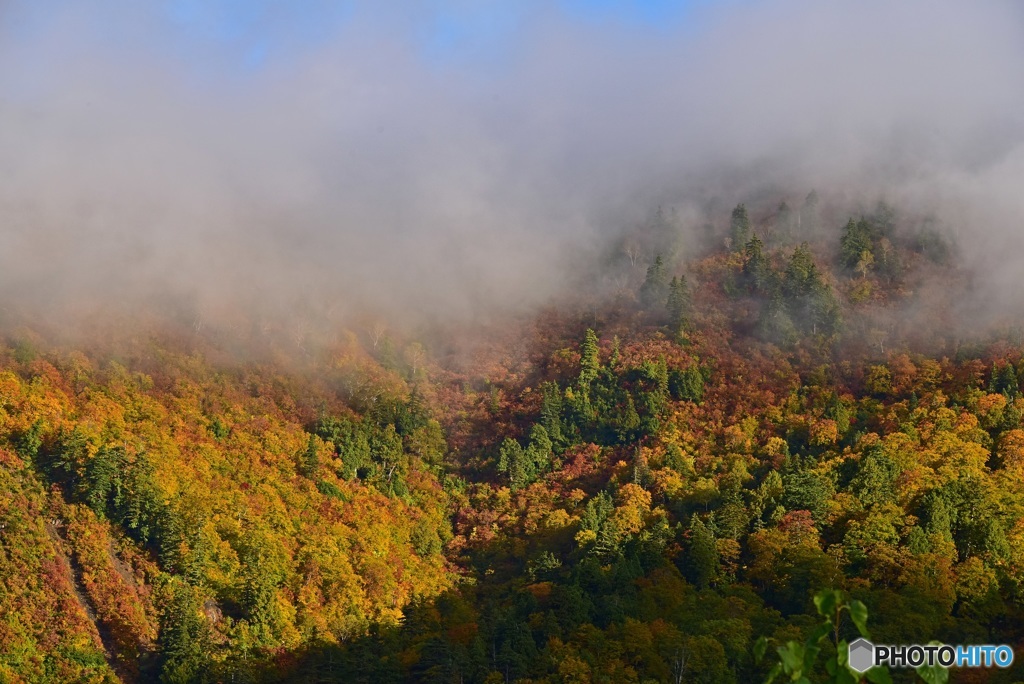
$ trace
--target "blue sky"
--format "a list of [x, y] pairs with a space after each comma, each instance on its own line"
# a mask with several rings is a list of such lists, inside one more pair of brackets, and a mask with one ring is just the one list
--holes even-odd
[[[414, 28], [408, 38], [427, 60], [479, 58], [481, 51], [498, 50], [514, 46], [517, 32], [532, 11], [551, 8], [572, 20], [587, 23], [621, 24], [654, 31], [677, 25], [695, 4], [694, 0], [559, 0], [549, 3], [444, 1], [410, 3], [407, 7]], [[309, 0], [290, 2], [279, 0], [169, 0], [165, 13], [169, 25], [184, 40], [212, 43], [225, 50], [235, 65], [256, 70], [271, 60], [286, 58], [329, 39], [353, 17], [381, 6], [369, 2]]]

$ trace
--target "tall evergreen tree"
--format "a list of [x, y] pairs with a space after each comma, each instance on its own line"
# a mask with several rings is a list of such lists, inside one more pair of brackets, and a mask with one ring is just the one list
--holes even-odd
[[556, 381], [542, 383], [541, 422], [552, 442], [559, 447], [563, 446], [562, 415], [563, 402], [561, 389]]
[[670, 320], [670, 325], [673, 331], [678, 334], [686, 328], [687, 319], [691, 306], [691, 299], [686, 276], [674, 277], [670, 283], [667, 304]]
[[580, 359], [581, 369], [579, 379], [580, 388], [585, 391], [597, 377], [600, 369], [598, 341], [596, 334], [593, 330], [588, 328], [580, 349], [581, 361]]
[[160, 681], [166, 684], [189, 684], [201, 680], [202, 669], [208, 665], [208, 659], [213, 647], [209, 625], [202, 612], [197, 590], [173, 576], [169, 603], [162, 614], [159, 639], [160, 669]]
[[524, 449], [517, 440], [509, 437], [504, 440], [499, 450], [498, 471], [507, 476], [510, 488], [514, 491], [522, 488], [536, 480], [539, 475], [550, 468], [553, 454], [553, 445], [546, 429], [540, 424], [535, 424], [531, 430], [528, 446]]
[[307, 446], [305, 450], [301, 455], [299, 461], [299, 471], [304, 477], [313, 478], [316, 474], [319, 467], [319, 459], [316, 438], [314, 435], [310, 434], [307, 442]]
[[628, 393], [624, 394], [625, 402], [617, 407], [617, 413], [615, 424], [618, 442], [622, 444], [629, 444], [639, 439], [642, 425], [641, 418], [638, 411], [632, 394]]
[[783, 293], [789, 298], [794, 299], [810, 295], [822, 285], [822, 279], [806, 242], [795, 249], [788, 263], [784, 274], [783, 285]]
[[841, 261], [847, 268], [856, 269], [867, 260], [874, 260], [874, 230], [870, 223], [862, 217], [858, 222], [851, 218], [845, 226], [840, 242]]
[[509, 437], [502, 442], [499, 453], [498, 470], [507, 476], [510, 488], [514, 491], [524, 487], [529, 481], [529, 468], [525, 452], [517, 440]]
[[1001, 366], [993, 365], [993, 369], [991, 379], [989, 386], [989, 391], [993, 393], [1002, 393], [1011, 401], [1020, 396], [1020, 390], [1017, 373], [1014, 367], [1011, 363], [1005, 363]]
[[731, 247], [733, 251], [742, 251], [750, 239], [751, 231], [751, 227], [749, 217], [745, 205], [741, 203], [736, 206], [732, 212], [730, 227], [730, 231]]
[[691, 366], [683, 371], [675, 370], [669, 372], [668, 385], [671, 396], [677, 400], [685, 400], [700, 403], [703, 399], [705, 387], [704, 377], [696, 366]]
[[645, 308], [653, 309], [663, 304], [668, 292], [668, 279], [662, 256], [658, 254], [652, 264], [648, 267], [645, 280], [640, 290], [640, 296], [641, 302]]
[[807, 244], [805, 243], [796, 248], [788, 263], [783, 277], [782, 286], [787, 311], [792, 321], [804, 332], [829, 336], [837, 332], [840, 324], [840, 307], [830, 286], [824, 281], [814, 261]]
[[717, 576], [719, 569], [719, 556], [713, 533], [699, 517], [694, 516], [690, 525], [689, 552], [686, 559], [686, 568], [689, 579], [700, 589], [707, 589]]
[[773, 274], [770, 262], [764, 252], [764, 244], [755, 233], [745, 245], [744, 250], [745, 261], [743, 269], [745, 279], [750, 290], [757, 294], [765, 294], [771, 290], [771, 283]]
[[620, 339], [616, 334], [613, 338], [612, 347], [608, 365], [610, 369], [614, 369], [618, 366], [621, 357], [620, 346]]
[[553, 444], [546, 429], [540, 424], [535, 424], [531, 429], [528, 448], [524, 451], [528, 461], [528, 476], [531, 481], [550, 468], [553, 454]]

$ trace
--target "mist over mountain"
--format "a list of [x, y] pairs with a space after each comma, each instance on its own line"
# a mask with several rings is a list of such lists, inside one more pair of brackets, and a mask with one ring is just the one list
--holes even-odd
[[[297, 10], [281, 3], [256, 6], [234, 21], [186, 3], [13, 2], [3, 4], [0, 49], [0, 297], [66, 317], [161, 295], [213, 317], [242, 309], [273, 317], [306, 308], [321, 318], [368, 310], [398, 318], [466, 317], [530, 308], [562, 293], [588, 259], [660, 206], [677, 208], [681, 231], [696, 231], [709, 220], [723, 222], [731, 205], [769, 195], [798, 203], [811, 188], [853, 213], [883, 198], [911, 212], [934, 216], [955, 235], [992, 290], [1001, 290], [1019, 270], [1024, 165], [1024, 15], [1012, 2], [738, 2], [688, 5], [650, 25], [650, 18], [578, 13], [571, 4], [528, 3], [501, 10], [448, 1], [398, 10], [358, 2], [339, 12], [317, 2]], [[706, 217], [711, 197], [725, 210]]]

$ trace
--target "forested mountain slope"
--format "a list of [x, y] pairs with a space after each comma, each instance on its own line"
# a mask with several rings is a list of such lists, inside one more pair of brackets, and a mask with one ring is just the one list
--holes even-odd
[[[957, 321], [971, 277], [957, 265], [956, 249], [930, 220], [901, 217], [885, 205], [849, 215], [821, 208], [814, 193], [798, 206], [735, 207], [695, 237], [662, 211], [608, 252], [572, 299], [531, 314], [481, 325], [417, 332], [382, 324], [360, 325], [314, 342], [277, 340], [258, 352], [207, 332], [142, 330], [125, 339], [54, 340], [26, 320], [11, 326], [0, 359], [0, 681], [743, 682], [763, 680], [776, 659], [754, 657], [759, 637], [773, 647], [804, 639], [820, 621], [812, 597], [824, 588], [865, 604], [878, 642], [1010, 643], [1019, 650], [1024, 627], [1024, 444], [1021, 333], [1007, 324], [971, 331]], [[1020, 666], [1007, 672], [955, 672], [955, 681], [1024, 680]], [[843, 639], [858, 631], [847, 617], [836, 628]], [[811, 681], [829, 677], [818, 662]]]

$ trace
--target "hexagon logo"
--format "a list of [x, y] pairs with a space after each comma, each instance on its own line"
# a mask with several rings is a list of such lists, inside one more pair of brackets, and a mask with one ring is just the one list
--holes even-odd
[[863, 638], [859, 638], [848, 644], [848, 663], [851, 668], [859, 673], [863, 673], [870, 669], [874, 664], [874, 645], [870, 642]]

